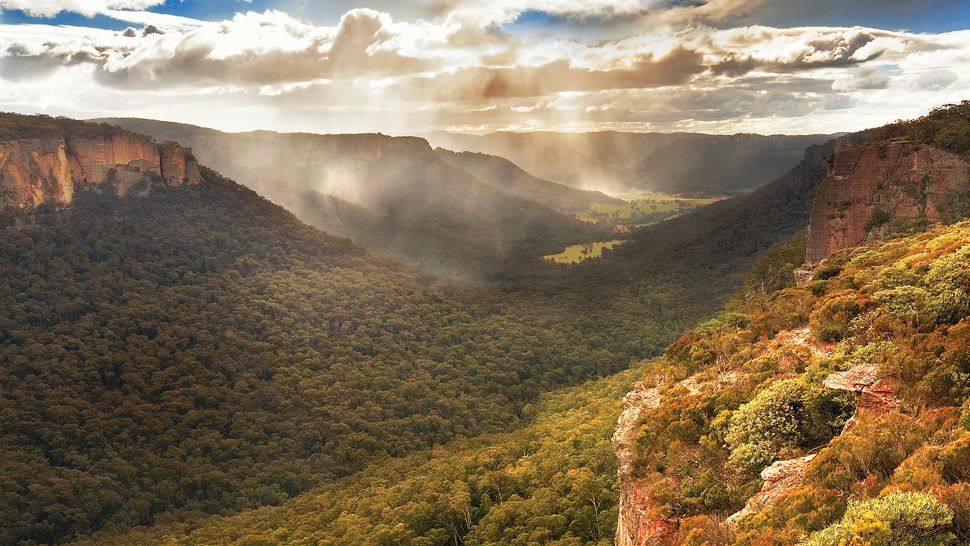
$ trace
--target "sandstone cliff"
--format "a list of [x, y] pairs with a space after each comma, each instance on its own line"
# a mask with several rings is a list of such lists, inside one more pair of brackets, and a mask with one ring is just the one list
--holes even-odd
[[[0, 210], [9, 209], [28, 211], [42, 205], [61, 207], [72, 204], [76, 191], [95, 190], [123, 196], [133, 191], [144, 191], [158, 184], [173, 187], [198, 184], [202, 181], [197, 162], [189, 149], [174, 143], [157, 144], [150, 138], [107, 126], [67, 120], [1, 114], [0, 121], [7, 129], [0, 139]], [[30, 124], [34, 120], [40, 130]]]
[[[636, 546], [674, 544], [679, 521], [665, 518], [659, 512], [655, 501], [650, 497], [648, 480], [639, 479], [636, 472], [636, 445], [644, 422], [649, 420], [649, 414], [663, 403], [664, 393], [661, 387], [648, 387], [637, 381], [633, 390], [624, 397], [623, 409], [611, 440], [618, 460], [618, 476], [621, 492], [618, 523], [614, 542], [616, 546]], [[687, 396], [695, 396], [704, 392], [723, 388], [736, 382], [740, 376], [733, 372], [727, 372], [714, 378], [704, 377], [705, 374], [698, 374], [677, 383], [675, 388], [683, 390]]]
[[829, 161], [827, 176], [818, 188], [810, 220], [806, 259], [810, 263], [815, 263], [842, 249], [885, 239], [890, 234], [904, 232], [948, 219], [954, 199], [970, 190], [967, 161], [958, 155], [929, 145], [900, 140], [888, 141], [867, 141], [837, 148]]

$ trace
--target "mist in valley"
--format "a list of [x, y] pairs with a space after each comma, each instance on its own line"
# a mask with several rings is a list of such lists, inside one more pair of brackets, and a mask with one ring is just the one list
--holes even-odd
[[967, 2], [899, 0], [339, 0], [0, 0], [0, 544], [14, 546], [163, 544], [461, 546], [954, 546], [970, 543], [970, 34]]

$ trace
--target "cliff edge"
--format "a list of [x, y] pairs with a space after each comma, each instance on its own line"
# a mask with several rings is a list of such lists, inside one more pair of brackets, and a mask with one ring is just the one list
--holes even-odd
[[0, 113], [0, 210], [31, 211], [40, 206], [64, 207], [70, 205], [79, 191], [91, 190], [111, 193], [120, 196], [146, 191], [155, 186], [175, 187], [199, 184], [202, 180], [198, 164], [190, 149], [171, 142], [159, 144], [147, 137], [111, 126], [43, 116], [27, 116]]

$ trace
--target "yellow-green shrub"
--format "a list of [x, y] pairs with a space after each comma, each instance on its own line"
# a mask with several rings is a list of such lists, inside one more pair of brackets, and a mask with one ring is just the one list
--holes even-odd
[[851, 502], [840, 522], [814, 534], [801, 544], [805, 546], [864, 546], [939, 546], [955, 543], [956, 538], [952, 530], [953, 520], [952, 510], [932, 496], [924, 493], [895, 492], [883, 497], [860, 502]]
[[851, 292], [844, 292], [839, 295], [832, 296], [817, 310], [812, 314], [809, 320], [810, 327], [817, 338], [824, 341], [838, 341], [850, 334], [850, 321], [861, 313], [862, 308], [855, 293]]
[[797, 379], [788, 379], [775, 382], [760, 392], [749, 402], [741, 406], [730, 418], [725, 439], [731, 451], [730, 461], [740, 469], [752, 473], [759, 470], [776, 459], [780, 449], [806, 447], [829, 438], [843, 425], [850, 406], [845, 398]]

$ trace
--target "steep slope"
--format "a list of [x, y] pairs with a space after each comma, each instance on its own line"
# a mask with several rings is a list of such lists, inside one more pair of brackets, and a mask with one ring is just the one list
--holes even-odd
[[628, 396], [613, 439], [620, 463], [621, 502], [616, 544], [625, 545], [701, 543], [838, 545], [855, 543], [958, 544], [970, 539], [968, 451], [970, 447], [970, 322], [970, 295], [967, 274], [970, 269], [970, 225], [966, 222], [872, 247], [856, 248], [835, 255], [816, 266], [816, 281], [763, 294], [750, 294], [738, 308], [686, 333], [667, 349], [665, 356], [648, 367], [641, 384]]
[[[856, 247], [832, 254], [841, 247], [875, 242], [891, 232], [925, 230], [931, 216], [940, 221], [956, 221], [970, 213], [961, 203], [966, 192], [966, 163], [954, 154], [966, 154], [970, 129], [965, 104], [936, 109], [924, 118], [874, 130], [850, 147], [840, 146], [826, 163], [829, 170], [815, 199], [807, 238], [797, 237], [760, 257], [731, 311], [683, 335], [650, 367], [641, 384], [628, 396], [614, 436], [622, 492], [616, 543], [622, 545], [693, 543], [803, 543], [817, 545], [864, 543], [949, 544], [970, 538], [966, 470], [970, 401], [970, 338], [967, 333], [970, 310], [970, 226], [967, 222], [869, 247]], [[885, 220], [894, 230], [875, 234], [860, 230], [849, 235], [831, 226], [858, 223], [827, 212], [833, 202], [848, 202], [847, 213], [870, 218], [873, 210], [890, 205]], [[919, 136], [919, 143], [898, 141], [900, 126]], [[805, 256], [823, 262], [788, 273]]]
[[827, 176], [819, 188], [818, 198], [814, 204], [808, 241], [807, 262], [816, 262], [841, 249], [884, 239], [891, 235], [922, 228], [930, 224], [955, 221], [970, 214], [970, 144], [960, 134], [970, 134], [970, 103], [939, 109], [922, 119], [881, 129], [874, 137], [854, 145], [838, 147], [831, 159]]
[[607, 544], [615, 529], [618, 492], [609, 438], [620, 407], [621, 396], [638, 372], [632, 369], [613, 376], [543, 395], [521, 430], [457, 441], [446, 446], [371, 465], [357, 475], [313, 489], [279, 507], [270, 507], [222, 518], [209, 518], [192, 524], [149, 527], [125, 533], [104, 533], [81, 544], [224, 544], [228, 543], [319, 544], [473, 544], [492, 545], [562, 541], [568, 544]]
[[749, 191], [762, 186], [784, 174], [802, 158], [805, 148], [825, 142], [832, 137], [823, 135], [791, 136], [777, 135], [767, 136], [743, 134], [722, 136], [686, 133], [632, 133], [610, 132], [580, 133], [499, 133], [472, 135], [437, 132], [427, 136], [433, 145], [455, 150], [480, 152], [505, 157], [541, 178], [585, 189], [598, 189], [616, 192], [647, 191], [720, 195]]
[[619, 204], [624, 201], [596, 191], [586, 191], [539, 179], [526, 172], [510, 161], [497, 156], [470, 152], [455, 152], [438, 147], [436, 154], [445, 161], [474, 175], [479, 179], [513, 195], [534, 201], [556, 210], [568, 213], [585, 213], [597, 204]]
[[[595, 237], [604, 230], [568, 217], [529, 197], [533, 192], [547, 201], [556, 188], [538, 181], [523, 179], [510, 187], [505, 180], [484, 180], [478, 175], [493, 176], [493, 170], [477, 166], [474, 174], [442, 159], [423, 139], [377, 135], [322, 135], [261, 132], [232, 134], [186, 125], [131, 119], [111, 119], [111, 123], [191, 146], [202, 161], [298, 214], [301, 219], [357, 241], [394, 258], [418, 265], [438, 273], [462, 276], [486, 277], [507, 267], [506, 263], [531, 259], [557, 250], [563, 246]], [[320, 196], [332, 197], [369, 211], [359, 217], [352, 207], [314, 209], [315, 204], [333, 202]], [[564, 187], [557, 188], [575, 200], [577, 192]], [[335, 212], [343, 214], [336, 218], [326, 216]]]

